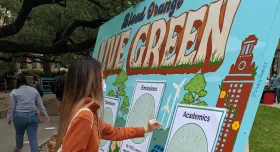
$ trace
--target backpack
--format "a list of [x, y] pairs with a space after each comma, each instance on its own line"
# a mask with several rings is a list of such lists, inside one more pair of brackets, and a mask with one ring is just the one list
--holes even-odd
[[56, 94], [55, 85], [55, 83], [57, 79], [58, 78], [54, 79], [53, 83], [50, 85], [50, 90], [55, 94]]
[[37, 83], [33, 86], [39, 93], [42, 98], [44, 94], [42, 88], [40, 87], [40, 83], [39, 82]]
[[60, 93], [58, 92], [63, 92], [64, 88], [64, 86], [65, 80], [63, 76], [58, 78], [57, 78], [55, 82], [55, 92], [58, 93], [56, 92]]

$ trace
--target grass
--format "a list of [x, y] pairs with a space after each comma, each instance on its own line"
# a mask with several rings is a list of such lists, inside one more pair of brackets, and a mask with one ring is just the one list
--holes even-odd
[[152, 66], [152, 70], [154, 70], [158, 68], [158, 65], [154, 64]]
[[218, 65], [222, 63], [223, 59], [222, 57], [218, 58], [214, 58], [216, 59], [210, 61], [210, 65]]
[[175, 68], [179, 68], [183, 67], [186, 68], [190, 68], [198, 66], [203, 66], [204, 62], [204, 59], [202, 58], [198, 59], [194, 62], [193, 63], [191, 59], [190, 59], [186, 62], [184, 62], [180, 59], [182, 58], [179, 58], [177, 64], [176, 62]]
[[212, 55], [210, 62], [210, 65], [218, 65], [222, 63], [223, 59], [223, 57], [219, 55], [218, 56], [216, 55], [218, 50], [215, 50], [215, 51]]
[[280, 152], [280, 109], [278, 108], [270, 107], [261, 105], [258, 110], [257, 114], [250, 136], [249, 144], [250, 146], [250, 152]]
[[130, 69], [135, 70], [147, 70], [149, 68], [147, 67], [142, 67], [144, 68], [138, 67], [134, 67]]

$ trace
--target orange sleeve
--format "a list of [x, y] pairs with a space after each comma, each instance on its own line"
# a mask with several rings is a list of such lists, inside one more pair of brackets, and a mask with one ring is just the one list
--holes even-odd
[[[62, 141], [62, 151], [65, 152], [81, 152], [85, 151], [88, 145], [91, 133], [91, 123], [89, 116], [86, 112], [81, 112], [78, 117], [73, 120], [70, 128], [67, 132]], [[85, 117], [81, 117], [81, 115], [88, 115]], [[89, 119], [87, 119], [88, 117]]]
[[133, 138], [137, 138], [144, 137], [145, 131], [144, 127], [139, 127], [131, 128], [133, 127], [120, 128], [114, 127], [108, 124], [104, 123], [102, 123], [102, 139], [109, 140], [120, 141]]

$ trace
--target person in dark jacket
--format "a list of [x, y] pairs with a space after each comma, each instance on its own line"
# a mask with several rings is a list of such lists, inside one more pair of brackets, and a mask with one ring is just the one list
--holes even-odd
[[42, 98], [44, 94], [43, 91], [43, 86], [42, 85], [39, 77], [34, 77], [34, 86], [33, 86], [39, 93]]
[[[34, 77], [34, 83], [33, 87], [37, 90], [41, 97], [42, 98], [44, 94], [43, 91], [43, 87], [40, 81], [40, 78], [38, 77]], [[40, 116], [41, 116], [40, 110], [41, 109], [37, 108], [37, 113], [39, 118], [39, 122], [41, 122]]]
[[272, 73], [274, 74], [273, 75], [270, 80], [271, 88], [275, 91], [276, 95], [276, 99], [278, 99], [275, 101], [279, 102], [280, 100], [280, 77], [277, 73], [276, 71]]
[[63, 99], [64, 90], [64, 86], [66, 74], [66, 71], [60, 71], [59, 75], [54, 81], [52, 89], [55, 94], [58, 101], [58, 107], [60, 107], [60, 105]]

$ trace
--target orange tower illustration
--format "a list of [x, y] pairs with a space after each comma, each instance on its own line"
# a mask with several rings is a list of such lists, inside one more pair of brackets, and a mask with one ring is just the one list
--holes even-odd
[[216, 152], [231, 152], [234, 146], [235, 140], [238, 134], [240, 125], [243, 117], [254, 82], [254, 77], [252, 74], [255, 68], [255, 64], [253, 61], [253, 50], [256, 45], [258, 40], [255, 35], [251, 35], [242, 42], [240, 53], [235, 63], [231, 67], [229, 73], [225, 78], [222, 84], [221, 91], [216, 107], [223, 108], [227, 108], [228, 110], [222, 129], [217, 145]]

